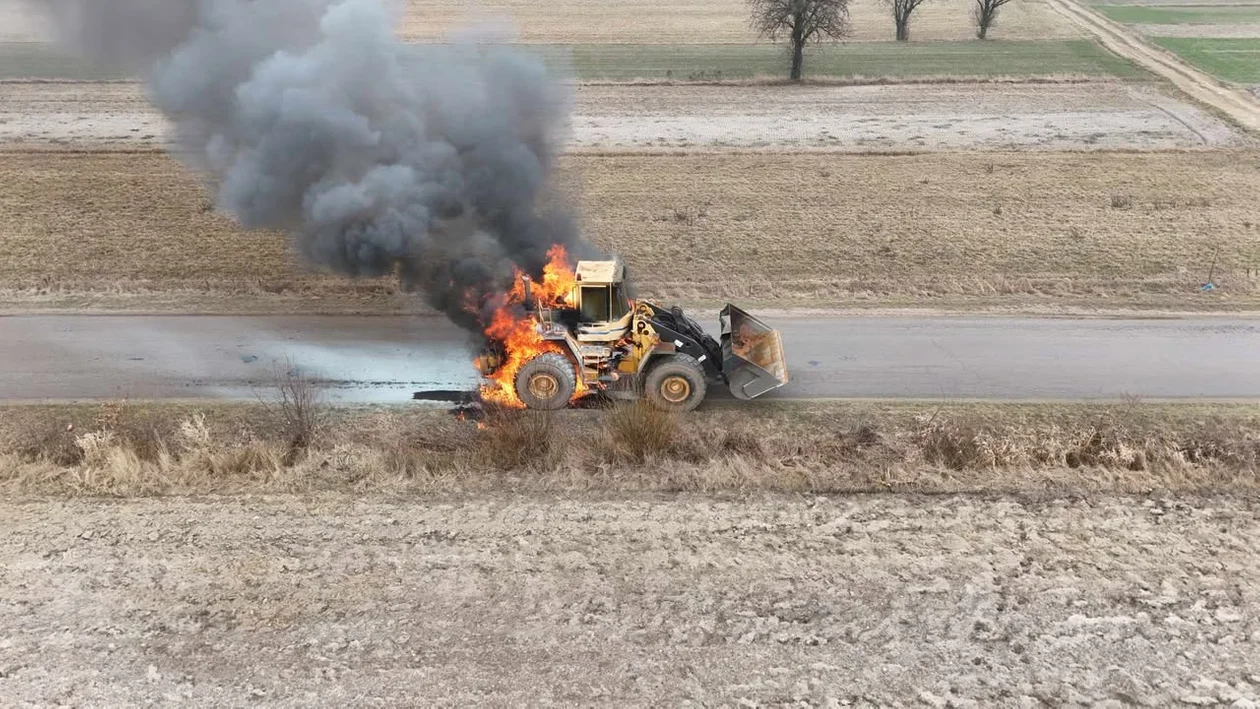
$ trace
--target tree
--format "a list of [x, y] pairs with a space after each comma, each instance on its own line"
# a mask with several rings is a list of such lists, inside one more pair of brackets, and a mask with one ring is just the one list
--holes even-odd
[[751, 24], [761, 37], [776, 41], [781, 37], [787, 37], [790, 43], [791, 59], [789, 78], [795, 82], [801, 80], [805, 45], [812, 42], [816, 43], [826, 40], [841, 40], [849, 35], [848, 0], [747, 0], [752, 14]]
[[1000, 8], [1012, 0], [974, 0], [972, 11], [973, 19], [977, 27], [977, 38], [986, 39], [988, 31], [995, 21]]
[[901, 41], [909, 41], [909, 26], [912, 13], [926, 0], [888, 0], [893, 12], [893, 15], [896, 27], [896, 40]]

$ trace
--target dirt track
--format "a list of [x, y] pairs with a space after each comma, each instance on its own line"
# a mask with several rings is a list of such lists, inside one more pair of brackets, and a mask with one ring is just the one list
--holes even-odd
[[1046, 0], [1050, 6], [1095, 36], [1104, 47], [1167, 79], [1191, 97], [1222, 112], [1242, 126], [1253, 131], [1260, 130], [1260, 104], [1247, 92], [1226, 86], [1207, 74], [1187, 64], [1171, 54], [1148, 44], [1125, 28], [1070, 0]]
[[1156, 502], [1130, 498], [1036, 504], [971, 498], [910, 498], [891, 495], [813, 500], [774, 498], [729, 502], [690, 498], [587, 500], [508, 498], [386, 501], [345, 498], [9, 502], [0, 507], [7, 531], [0, 546], [0, 704], [130, 705], [185, 700], [221, 706], [257, 701], [278, 705], [530, 705], [584, 702], [618, 706], [735, 702], [951, 706], [1167, 706], [1177, 702], [1255, 706], [1260, 688], [1260, 529], [1254, 500]]

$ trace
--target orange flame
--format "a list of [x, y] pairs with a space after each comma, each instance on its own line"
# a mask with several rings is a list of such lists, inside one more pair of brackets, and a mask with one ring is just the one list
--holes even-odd
[[[504, 354], [502, 361], [496, 370], [486, 377], [491, 381], [482, 385], [480, 393], [483, 400], [515, 408], [523, 408], [524, 404], [517, 395], [515, 389], [515, 378], [521, 367], [539, 355], [548, 352], [566, 353], [559, 344], [541, 338], [537, 330], [537, 321], [534, 313], [519, 314], [520, 306], [525, 303], [526, 295], [522, 275], [518, 270], [512, 289], [494, 311], [490, 322], [484, 329], [487, 339], [500, 345]], [[531, 282], [530, 296], [538, 308], [558, 308], [571, 306], [567, 300], [576, 283], [576, 275], [563, 246], [555, 245], [547, 253], [549, 260], [544, 269], [542, 279]], [[585, 393], [588, 388], [578, 375], [574, 399]]]

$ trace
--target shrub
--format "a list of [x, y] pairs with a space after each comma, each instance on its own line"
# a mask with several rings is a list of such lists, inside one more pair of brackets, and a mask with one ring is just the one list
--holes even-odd
[[492, 405], [487, 405], [477, 440], [479, 454], [486, 463], [501, 470], [513, 470], [554, 462], [554, 455], [558, 450], [556, 439], [553, 412], [516, 409]]
[[679, 422], [676, 414], [659, 409], [644, 401], [637, 401], [633, 403], [613, 406], [605, 415], [603, 420], [605, 441], [608, 450], [614, 459], [642, 462], [648, 458], [672, 452], [679, 436]]

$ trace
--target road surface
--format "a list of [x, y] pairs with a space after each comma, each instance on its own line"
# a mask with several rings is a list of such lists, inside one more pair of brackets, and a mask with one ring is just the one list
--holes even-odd
[[[1260, 399], [1260, 319], [1086, 320], [979, 318], [771, 317], [783, 333], [792, 383], [767, 398], [871, 398], [1037, 400], [1106, 399], [1133, 396], [1155, 399]], [[432, 317], [227, 316], [0, 316], [0, 401], [204, 398], [251, 399], [267, 389], [277, 368], [294, 363], [319, 380], [333, 400], [348, 402], [406, 401], [415, 390], [469, 387], [475, 380], [468, 337], [448, 322]]]

